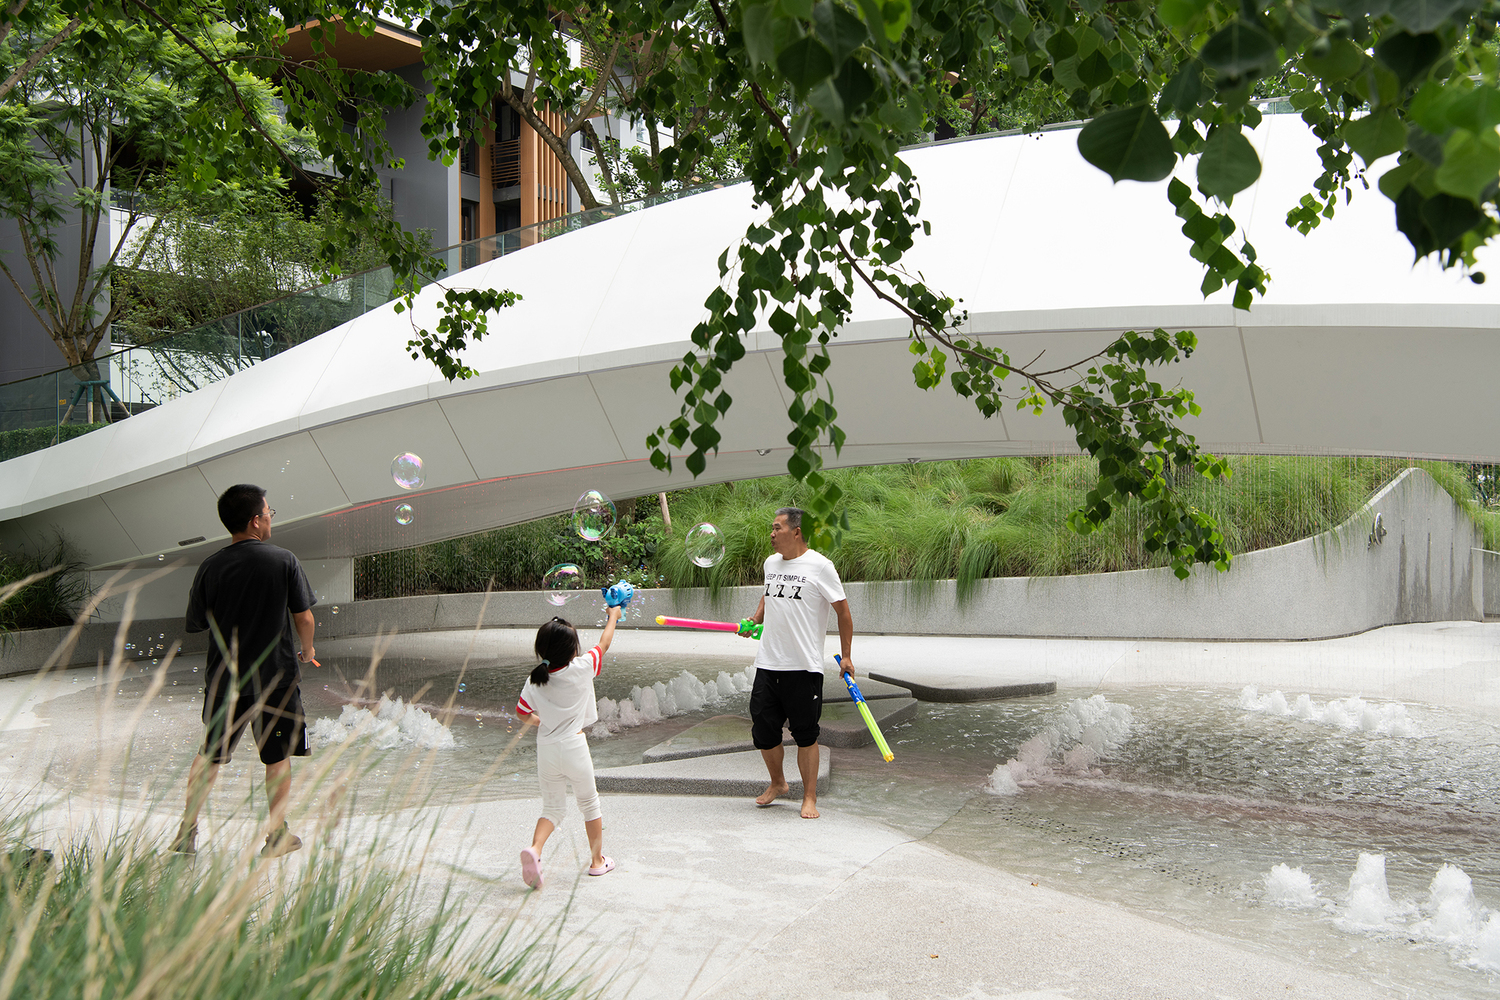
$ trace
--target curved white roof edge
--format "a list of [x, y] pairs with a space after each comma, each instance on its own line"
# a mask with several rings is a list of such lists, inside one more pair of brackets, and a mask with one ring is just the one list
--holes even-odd
[[[687, 351], [722, 250], [736, 243], [752, 216], [749, 187], [738, 185], [623, 216], [460, 273], [450, 286], [513, 288], [523, 296], [465, 356], [480, 376], [452, 385], [404, 350], [414, 319], [386, 306], [214, 385], [118, 424], [0, 465], [0, 545], [33, 546], [60, 529], [94, 566], [139, 562], [167, 552], [191, 556], [225, 537], [212, 503], [223, 487], [246, 480], [266, 485], [278, 510], [278, 540], [309, 558], [398, 548], [568, 509], [583, 488], [629, 496], [688, 484], [681, 467], [670, 478], [649, 467], [644, 436], [678, 412], [665, 373]], [[1235, 200], [1235, 214], [1273, 278], [1269, 294], [1248, 313], [1231, 308], [1228, 290], [1201, 298], [1201, 274], [1160, 184], [1114, 184], [1078, 156], [1074, 131], [983, 139], [910, 151], [933, 236], [920, 240], [905, 263], [969, 309], [968, 330], [1024, 359], [1078, 360], [1126, 329], [1190, 328], [1201, 338], [1194, 358], [1161, 374], [1196, 391], [1205, 413], [1189, 426], [1207, 448], [1222, 452], [1310, 452], [1500, 460], [1493, 432], [1500, 407], [1488, 383], [1500, 360], [1500, 282], [1479, 286], [1424, 261], [1415, 267], [1386, 198], [1367, 190], [1306, 238], [1285, 226], [1285, 215], [1317, 175], [1316, 140], [1297, 117], [1268, 116], [1253, 136], [1266, 167], [1262, 180]], [[911, 384], [906, 325], [891, 307], [857, 288], [854, 320], [835, 341], [832, 375], [848, 446], [829, 465], [1077, 450], [1059, 416], [1004, 413], [987, 422], [948, 389], [923, 394]], [[778, 376], [779, 337], [759, 328], [726, 385], [737, 402], [723, 424], [724, 442], [703, 483], [774, 474], [784, 470], [787, 398]], [[423, 456], [429, 476], [422, 492], [404, 494], [389, 477], [390, 458], [408, 450]], [[406, 500], [417, 509], [413, 525], [396, 526], [389, 507]], [[420, 297], [416, 318], [434, 325], [436, 290]]]

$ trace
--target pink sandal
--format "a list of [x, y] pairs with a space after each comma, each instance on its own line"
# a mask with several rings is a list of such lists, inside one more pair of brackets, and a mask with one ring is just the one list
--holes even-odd
[[602, 876], [612, 871], [616, 866], [612, 858], [605, 857], [603, 860], [603, 865], [598, 867], [590, 867], [587, 873], [591, 876]]
[[521, 868], [523, 881], [526, 885], [534, 889], [541, 889], [544, 880], [539, 855], [532, 847], [526, 847], [520, 853]]

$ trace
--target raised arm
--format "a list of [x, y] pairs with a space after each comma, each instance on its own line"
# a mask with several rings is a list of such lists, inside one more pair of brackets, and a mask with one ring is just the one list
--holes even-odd
[[620, 607], [608, 607], [607, 612], [608, 619], [597, 645], [600, 649], [602, 655], [607, 652], [610, 646], [615, 632], [616, 624], [622, 615], [624, 609]]

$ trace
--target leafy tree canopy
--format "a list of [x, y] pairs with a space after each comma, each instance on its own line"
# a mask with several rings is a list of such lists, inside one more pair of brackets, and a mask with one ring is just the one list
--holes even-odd
[[[1166, 195], [1204, 270], [1204, 294], [1229, 286], [1240, 309], [1266, 290], [1267, 275], [1233, 220], [1233, 197], [1257, 180], [1262, 166], [1244, 133], [1261, 119], [1252, 98], [1272, 92], [1290, 101], [1318, 135], [1323, 168], [1287, 222], [1305, 232], [1331, 218], [1373, 164], [1384, 157], [1378, 181], [1416, 255], [1466, 269], [1494, 231], [1500, 174], [1500, 90], [1496, 90], [1495, 0], [1132, 0], [627, 0], [569, 6], [530, 0], [453, 5], [298, 2], [268, 7], [250, 0], [219, 13], [199, 0], [94, 4], [63, 0], [62, 12], [82, 19], [91, 45], [109, 46], [114, 20], [168, 35], [219, 15], [235, 26], [235, 47], [216, 50], [223, 95], [233, 96], [231, 67], [281, 79], [290, 124], [307, 132], [341, 176], [341, 216], [324, 249], [336, 259], [342, 231], [379, 222], [369, 200], [377, 165], [393, 159], [380, 131], [382, 110], [417, 97], [397, 74], [345, 71], [322, 45], [333, 29], [313, 28], [314, 58], [292, 65], [274, 47], [288, 24], [319, 23], [370, 32], [378, 15], [412, 25], [421, 37], [430, 95], [423, 125], [434, 156], [451, 157], [480, 132], [496, 101], [555, 109], [575, 132], [602, 108], [618, 109], [674, 132], [674, 143], [631, 165], [647, 186], [677, 182], [717, 149], [735, 149], [765, 216], [719, 259], [721, 282], [704, 299], [708, 314], [670, 380], [681, 410], [649, 439], [654, 464], [702, 472], [720, 440], [717, 423], [732, 405], [722, 378], [745, 354], [744, 334], [765, 322], [783, 339], [783, 379], [791, 393], [788, 471], [812, 487], [813, 543], [834, 540], [840, 491], [822, 475], [819, 448], [842, 446], [828, 346], [849, 315], [856, 284], [893, 304], [910, 320], [915, 381], [924, 390], [946, 383], [989, 415], [1008, 405], [1028, 409], [1059, 406], [1082, 448], [1099, 459], [1100, 481], [1070, 521], [1079, 532], [1094, 530], [1125, 497], [1147, 502], [1147, 547], [1165, 551], [1181, 576], [1195, 560], [1227, 567], [1229, 555], [1217, 526], [1174, 491], [1168, 466], [1222, 477], [1228, 467], [1200, 449], [1177, 421], [1198, 409], [1190, 390], [1162, 388], [1151, 370], [1192, 353], [1197, 341], [1191, 331], [1132, 333], [1066, 369], [1040, 371], [962, 333], [963, 311], [951, 295], [902, 270], [902, 259], [924, 227], [918, 179], [898, 155], [902, 142], [962, 109], [1029, 122], [1057, 107], [1089, 120], [1077, 138], [1082, 156], [1116, 180], [1160, 181], [1191, 156], [1193, 184], [1172, 180]], [[510, 293], [449, 292], [451, 312], [438, 332], [419, 331], [412, 349], [434, 359], [449, 378], [470, 374], [458, 355]], [[243, 144], [243, 121], [192, 120], [186, 141], [205, 172]], [[414, 275], [427, 265], [414, 241], [387, 225], [380, 244], [399, 271]], [[569, 37], [582, 37], [595, 57], [574, 63]], [[260, 163], [282, 153], [268, 137]]]

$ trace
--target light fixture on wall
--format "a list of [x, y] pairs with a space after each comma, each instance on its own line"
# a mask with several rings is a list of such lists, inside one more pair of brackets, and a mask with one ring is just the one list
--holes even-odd
[[1383, 518], [1381, 514], [1376, 512], [1372, 528], [1369, 535], [1367, 548], [1383, 543], [1383, 539], [1388, 533], [1383, 524]]

